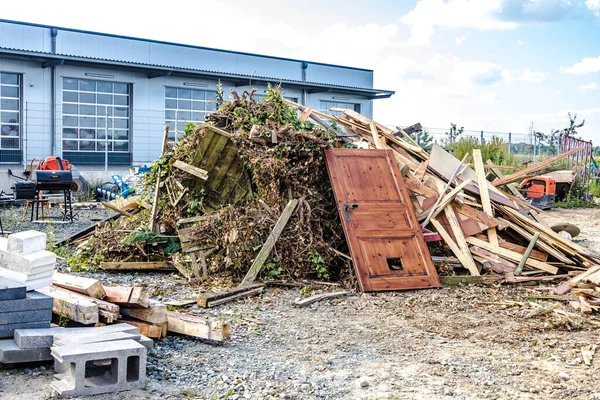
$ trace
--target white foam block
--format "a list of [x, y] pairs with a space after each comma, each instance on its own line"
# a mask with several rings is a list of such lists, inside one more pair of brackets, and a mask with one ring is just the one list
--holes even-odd
[[8, 240], [7, 251], [16, 254], [29, 254], [44, 250], [46, 246], [47, 237], [45, 233], [33, 230], [24, 231], [8, 235]]

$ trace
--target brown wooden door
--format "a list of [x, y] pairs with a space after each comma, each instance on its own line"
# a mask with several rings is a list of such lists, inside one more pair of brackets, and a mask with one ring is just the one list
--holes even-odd
[[391, 150], [335, 149], [328, 149], [326, 153], [327, 165], [344, 229], [354, 263], [360, 286], [363, 291], [376, 291], [440, 287], [440, 282], [412, 207], [408, 193]]

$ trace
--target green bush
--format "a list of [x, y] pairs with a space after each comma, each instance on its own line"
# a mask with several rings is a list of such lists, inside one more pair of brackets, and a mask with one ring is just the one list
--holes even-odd
[[453, 144], [449, 145], [448, 147], [456, 158], [461, 159], [463, 158], [465, 154], [469, 153], [468, 161], [472, 163], [472, 155], [473, 149], [480, 149], [484, 163], [489, 159], [496, 165], [514, 165], [515, 161], [514, 156], [508, 152], [508, 144], [498, 137], [494, 136], [491, 140], [481, 143], [478, 138], [472, 137], [463, 137]]

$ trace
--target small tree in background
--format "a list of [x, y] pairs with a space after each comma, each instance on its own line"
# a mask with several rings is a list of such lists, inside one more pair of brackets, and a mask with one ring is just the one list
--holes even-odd
[[433, 144], [433, 137], [426, 129], [414, 132], [409, 135], [416, 143], [424, 149], [427, 150], [431, 149], [431, 148]]
[[451, 126], [450, 131], [445, 133], [447, 137], [446, 141], [446, 145], [453, 145], [456, 141], [456, 140], [464, 131], [464, 127], [461, 127], [457, 129], [457, 124], [451, 122]]

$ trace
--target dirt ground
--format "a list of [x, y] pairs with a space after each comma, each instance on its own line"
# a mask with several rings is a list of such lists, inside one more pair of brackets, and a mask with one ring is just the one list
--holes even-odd
[[[216, 345], [185, 337], [170, 337], [157, 343], [149, 354], [148, 383], [144, 390], [92, 397], [106, 399], [187, 399], [460, 399], [600, 399], [599, 354], [588, 367], [582, 361], [581, 347], [599, 343], [598, 330], [588, 322], [589, 316], [584, 316], [564, 302], [535, 299], [536, 295], [548, 295], [554, 284], [530, 286], [460, 286], [431, 290], [354, 295], [315, 304], [305, 309], [292, 308], [293, 301], [301, 296], [299, 290], [268, 289], [262, 296], [227, 304], [208, 311], [192, 307], [186, 312], [223, 318], [232, 324], [232, 340], [224, 345]], [[0, 370], [0, 399], [14, 400], [51, 398], [52, 363], [43, 366], [11, 367]], [[578, 209], [574, 210], [552, 210], [543, 217], [549, 223], [568, 222], [578, 225], [583, 233], [576, 240], [590, 250], [600, 251], [600, 209]], [[136, 275], [112, 275], [111, 282], [127, 284], [145, 282], [151, 287], [162, 287], [161, 298], [176, 297], [195, 289], [172, 284], [169, 276], [156, 274]], [[571, 313], [568, 320], [559, 318], [553, 311], [554, 306]]]

